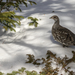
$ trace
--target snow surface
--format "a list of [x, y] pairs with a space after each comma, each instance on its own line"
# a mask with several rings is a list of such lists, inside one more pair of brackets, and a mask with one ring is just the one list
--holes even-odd
[[[65, 27], [66, 27], [71, 30], [71, 31], [75, 33], [75, 0], [33, 0], [38, 4], [36, 5], [32, 5], [34, 6], [28, 5], [27, 9], [24, 5], [21, 5], [22, 11], [22, 12], [17, 11], [16, 13], [17, 15], [21, 15], [25, 17], [25, 18], [21, 20], [21, 24], [23, 25], [19, 26], [21, 27], [17, 26], [16, 31], [16, 33], [8, 31], [9, 32], [3, 32], [0, 28], [0, 42], [1, 40], [0, 45], [0, 71], [4, 72], [5, 73], [14, 71], [12, 70], [17, 70], [21, 68], [22, 67], [26, 67], [26, 69], [31, 70], [36, 70], [37, 72], [41, 71], [41, 70], [44, 66], [37, 67], [31, 64], [26, 64], [25, 62], [27, 58], [26, 54], [34, 54], [36, 58], [38, 58], [45, 57], [46, 55], [47, 50], [49, 50], [56, 54], [57, 54], [57, 56], [61, 57], [61, 58], [65, 56], [66, 54], [70, 59], [73, 55], [72, 56], [72, 51], [75, 51], [75, 47], [71, 46], [73, 47], [63, 48], [62, 45], [55, 41], [54, 40], [51, 33], [51, 29], [54, 22], [53, 20], [49, 19], [52, 15], [58, 15], [60, 19], [60, 24]], [[39, 19], [38, 23], [39, 23], [38, 27], [37, 28], [31, 27], [28, 26], [28, 22], [30, 22], [31, 21], [26, 18], [30, 16], [35, 17]], [[75, 70], [75, 66], [72, 65], [75, 65], [74, 63], [69, 64], [71, 65], [67, 65], [73, 68], [73, 70]], [[68, 74], [63, 74], [66, 75]]]

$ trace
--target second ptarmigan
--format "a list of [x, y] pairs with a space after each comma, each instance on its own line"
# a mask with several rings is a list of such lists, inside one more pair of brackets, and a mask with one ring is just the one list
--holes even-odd
[[55, 40], [61, 43], [62, 45], [63, 43], [63, 47], [68, 46], [74, 45], [75, 47], [75, 34], [68, 29], [64, 27], [63, 27], [59, 24], [60, 20], [59, 22], [59, 17], [55, 15], [49, 18], [53, 19], [55, 21], [52, 27], [52, 34]]

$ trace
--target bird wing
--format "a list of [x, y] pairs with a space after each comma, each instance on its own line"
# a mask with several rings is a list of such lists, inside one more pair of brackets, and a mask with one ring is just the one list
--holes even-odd
[[74, 42], [74, 40], [75, 38], [73, 37], [74, 35], [70, 30], [64, 27], [61, 27], [57, 29], [57, 35], [62, 39], [63, 39], [64, 42], [70, 43]]
[[55, 40], [65, 45], [70, 46], [68, 45], [73, 45], [75, 41], [75, 37], [74, 39], [75, 35], [75, 34], [74, 34], [68, 29], [64, 27], [60, 26], [61, 27], [56, 28], [58, 29], [52, 28], [52, 33]]

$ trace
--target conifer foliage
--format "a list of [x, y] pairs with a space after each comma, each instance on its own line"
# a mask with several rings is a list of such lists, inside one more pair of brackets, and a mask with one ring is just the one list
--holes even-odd
[[32, 22], [29, 23], [29, 26], [35, 25], [33, 26], [37, 27], [38, 23], [37, 21], [39, 20], [37, 18], [29, 17], [27, 18], [30, 19]]
[[[29, 2], [31, 5], [35, 4], [37, 4], [33, 1], [28, 0], [30, 1], [27, 0], [7, 0], [3, 1], [5, 0], [0, 0], [0, 23], [3, 27], [5, 30], [11, 29], [9, 30], [14, 31], [15, 31], [14, 27], [16, 27], [16, 24], [20, 25], [20, 23], [21, 25], [20, 20], [25, 17], [21, 16], [17, 16], [15, 13], [15, 10], [19, 10], [21, 12], [22, 11], [20, 7], [20, 4], [24, 4], [27, 8]], [[11, 9], [11, 5], [14, 9], [14, 10]]]

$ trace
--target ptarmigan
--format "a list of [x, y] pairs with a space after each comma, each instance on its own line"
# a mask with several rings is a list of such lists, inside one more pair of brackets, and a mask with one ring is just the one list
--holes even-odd
[[59, 17], [55, 15], [49, 18], [53, 19], [55, 21], [52, 27], [52, 34], [54, 39], [64, 45], [62, 46], [64, 47], [71, 46], [71, 45], [75, 46], [75, 34], [68, 29], [64, 27], [63, 27], [58, 23], [60, 23], [59, 18]]

